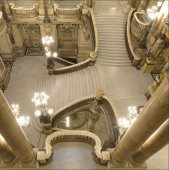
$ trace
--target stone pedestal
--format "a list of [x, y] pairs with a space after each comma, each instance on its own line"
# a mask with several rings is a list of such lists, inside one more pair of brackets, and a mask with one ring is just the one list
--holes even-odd
[[133, 155], [132, 155], [130, 159], [133, 166], [142, 166], [145, 162], [148, 159], [152, 156], [157, 152], [167, 145], [169, 142], [169, 119], [151, 136]]
[[149, 61], [146, 57], [146, 61], [143, 67], [142, 68], [143, 73], [151, 73], [152, 70], [154, 66], [155, 62], [156, 61]]
[[43, 132], [48, 135], [52, 133], [53, 132], [52, 125], [51, 123], [46, 124], [42, 123], [43, 127]]
[[1, 136], [0, 134], [0, 161], [3, 167], [11, 167], [15, 166], [18, 161], [16, 154], [15, 154], [11, 148]]
[[[136, 167], [132, 166], [129, 160], [127, 160], [127, 164], [123, 167], [119, 167], [114, 165], [115, 164], [111, 162], [113, 161], [108, 161], [107, 165], [107, 169], [112, 169], [119, 170], [117, 169], [122, 170], [127, 170], [131, 169], [136, 170], [136, 169], [143, 170], [147, 169], [147, 164], [145, 163], [139, 167]], [[115, 149], [108, 149], [108, 150], [111, 154], [114, 150]]]

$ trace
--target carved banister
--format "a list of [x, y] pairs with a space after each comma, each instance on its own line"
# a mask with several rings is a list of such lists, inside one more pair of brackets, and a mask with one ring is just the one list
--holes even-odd
[[126, 30], [126, 44], [129, 55], [131, 59], [131, 60], [135, 60], [134, 59], [136, 55], [133, 49], [131, 39], [131, 19], [133, 12], [137, 9], [135, 8], [131, 8], [130, 12], [129, 13], [127, 23], [126, 28], [125, 32]]
[[67, 67], [56, 69], [58, 68], [55, 68], [51, 70], [50, 69], [51, 74], [55, 74], [55, 75], [68, 73], [76, 71], [88, 66], [90, 65], [88, 64], [92, 61], [89, 57], [89, 59], [87, 59], [84, 61], [77, 64], [72, 65]]
[[37, 12], [36, 7], [38, 4], [34, 4], [32, 8], [26, 8], [18, 7], [20, 8], [15, 8], [15, 4], [11, 3], [9, 4], [12, 12], [12, 15], [15, 17], [27, 18], [36, 17], [37, 16]]
[[136, 12], [135, 11], [134, 16], [131, 22], [131, 30], [134, 36], [139, 37], [137, 38], [142, 38], [142, 36], [143, 36], [145, 32], [147, 27], [148, 27], [149, 23], [145, 23], [140, 20], [138, 16], [142, 15], [146, 12], [143, 10], [140, 12]]
[[97, 56], [98, 48], [98, 35], [96, 23], [94, 15], [93, 8], [89, 8], [90, 15], [91, 17], [91, 21], [93, 26], [95, 41], [95, 50], [90, 53], [90, 57], [94, 60]]
[[59, 63], [66, 65], [64, 66], [70, 66], [75, 64], [71, 62], [63, 59], [59, 57], [56, 57], [54, 60]]
[[[52, 115], [52, 124], [53, 128], [58, 125], [59, 122], [63, 120], [68, 116], [74, 112], [79, 112], [85, 110], [89, 110], [89, 107], [90, 103], [96, 99], [96, 95], [90, 95], [92, 96], [87, 96], [74, 101], [61, 108]], [[119, 114], [117, 109], [113, 102], [112, 103], [111, 99], [106, 96], [103, 96], [101, 100], [101, 106], [104, 112], [108, 126], [110, 137], [111, 141], [117, 141], [120, 134], [118, 127], [117, 121], [119, 117]]]
[[[69, 141], [67, 142], [73, 141], [78, 142], [76, 141], [83, 142], [92, 143], [92, 145], [94, 145], [94, 151], [97, 157], [100, 161], [101, 162], [105, 163], [109, 161], [110, 159], [110, 155], [109, 151], [102, 151], [101, 153], [101, 142], [99, 137], [93, 133], [87, 131], [77, 130], [65, 130], [61, 129], [61, 131], [58, 131], [53, 133], [46, 138], [45, 144], [45, 148], [46, 152], [44, 151], [38, 151], [37, 155], [37, 159], [40, 163], [45, 164], [51, 159], [52, 155], [52, 144], [65, 141]], [[93, 143], [94, 141], [94, 144]]]

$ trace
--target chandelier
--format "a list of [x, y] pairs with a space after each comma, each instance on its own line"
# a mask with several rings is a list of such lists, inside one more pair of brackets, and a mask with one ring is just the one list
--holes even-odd
[[52, 109], [47, 110], [47, 100], [49, 99], [49, 95], [48, 97], [44, 92], [40, 93], [35, 93], [34, 95], [34, 99], [33, 97], [32, 102], [34, 102], [37, 108], [38, 106], [40, 109], [41, 110], [36, 110], [35, 113], [35, 115], [39, 117], [40, 116], [47, 116], [52, 115], [53, 111]]
[[43, 44], [48, 46], [52, 44], [54, 41], [53, 37], [51, 36], [46, 36], [42, 38], [42, 42]]
[[118, 121], [118, 123], [119, 127], [125, 130], [126, 130], [134, 123], [137, 118], [138, 114], [136, 107], [134, 105], [133, 107], [129, 106], [128, 109], [127, 117], [130, 119], [128, 120], [125, 118], [120, 118]]
[[30, 124], [30, 119], [27, 115], [27, 117], [24, 117], [22, 116], [18, 118], [20, 112], [19, 105], [16, 105], [12, 104], [12, 111], [14, 114], [19, 125], [22, 126], [28, 127]]

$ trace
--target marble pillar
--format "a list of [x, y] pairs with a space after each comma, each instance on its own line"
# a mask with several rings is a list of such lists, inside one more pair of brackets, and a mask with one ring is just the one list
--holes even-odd
[[1, 119], [0, 128], [0, 132], [6, 141], [19, 158], [21, 163], [23, 167], [29, 167], [33, 166], [36, 162], [36, 155], [30, 144], [23, 131], [19, 125], [8, 103], [6, 99], [1, 90], [0, 91], [0, 121]]
[[169, 143], [169, 119], [163, 123], [163, 124], [148, 140], [130, 157], [130, 163], [134, 166], [140, 166], [145, 163], [146, 159], [147, 160], [156, 153], [164, 147]]
[[88, 14], [88, 12], [89, 0], [84, 0], [83, 3], [82, 14]]
[[150, 100], [146, 104], [134, 123], [132, 125], [128, 130], [122, 139], [116, 147], [111, 154], [111, 156], [112, 162], [115, 167], [123, 167], [125, 166], [127, 161], [132, 154], [152, 135], [161, 125], [164, 122], [168, 119], [169, 115], [168, 116], [169, 104], [168, 100], [169, 96], [169, 89], [168, 74], [165, 74], [165, 78]]
[[0, 161], [4, 167], [13, 167], [17, 162], [17, 157], [13, 150], [11, 148], [6, 142], [2, 136], [0, 134]]

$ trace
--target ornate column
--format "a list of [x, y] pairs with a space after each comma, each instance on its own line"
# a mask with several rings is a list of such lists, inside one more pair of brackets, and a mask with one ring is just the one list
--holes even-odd
[[137, 12], [140, 12], [141, 10], [145, 10], [148, 2], [150, 0], [141, 0], [137, 9]]
[[18, 160], [17, 161], [17, 157], [16, 155], [11, 148], [6, 142], [0, 134], [0, 158], [1, 162], [4, 167], [12, 167], [16, 164]]
[[152, 97], [147, 103], [137, 118], [137, 119], [128, 130], [124, 136], [116, 147], [111, 153], [111, 157], [113, 165], [116, 167], [123, 167], [126, 165], [127, 161], [132, 154], [153, 134], [160, 126], [162, 123], [168, 119], [169, 101], [168, 103], [169, 93], [169, 89], [168, 74], [165, 74], [165, 79], [156, 91]]
[[89, 115], [88, 126], [88, 130], [92, 132], [94, 131], [96, 122], [98, 121], [102, 113], [102, 109], [99, 105], [99, 99], [100, 101], [103, 95], [104, 95], [104, 91], [102, 89], [98, 89], [97, 91], [96, 98], [91, 104], [89, 107]]
[[23, 131], [19, 125], [10, 107], [1, 90], [0, 91], [0, 121], [1, 119], [0, 128], [0, 132], [6, 141], [16, 154], [18, 156], [23, 167], [29, 167], [33, 166], [36, 162], [36, 155], [30, 144]]
[[83, 3], [82, 15], [83, 14], [88, 14], [88, 12], [89, 0], [84, 0]]
[[11, 14], [11, 13], [8, 1], [7, 0], [3, 0], [3, 3], [6, 14], [9, 14], [7, 15]]
[[134, 167], [140, 166], [145, 163], [146, 160], [148, 159], [160, 150], [169, 143], [169, 119], [168, 119], [147, 141], [130, 157], [130, 162]]

